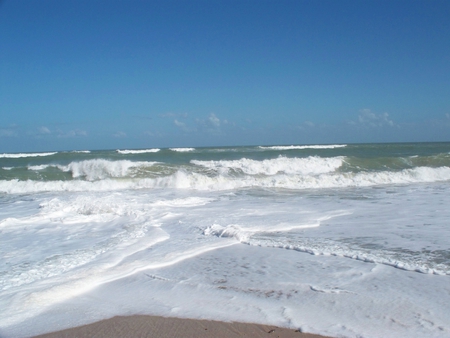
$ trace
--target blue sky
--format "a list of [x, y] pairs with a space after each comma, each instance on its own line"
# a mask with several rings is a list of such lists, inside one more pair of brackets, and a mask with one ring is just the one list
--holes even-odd
[[4, 0], [0, 5], [0, 152], [89, 149], [142, 148], [150, 147], [377, 142], [450, 141], [450, 1], [369, 1], [275, 1], [225, 0], [191, 1]]

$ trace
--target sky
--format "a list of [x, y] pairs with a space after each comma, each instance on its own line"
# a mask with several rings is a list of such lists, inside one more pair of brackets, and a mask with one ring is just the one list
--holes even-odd
[[96, 0], [0, 0], [0, 152], [134, 148], [298, 144], [325, 144], [381, 142], [423, 142], [450, 141], [450, 1], [418, 0], [341, 1], [229, 0], [140, 1]]

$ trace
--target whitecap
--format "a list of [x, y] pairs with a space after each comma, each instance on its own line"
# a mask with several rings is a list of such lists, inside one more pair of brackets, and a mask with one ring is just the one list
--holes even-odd
[[168, 148], [172, 151], [177, 152], [191, 152], [195, 150], [195, 148]]
[[160, 151], [160, 149], [158, 148], [154, 148], [152, 149], [131, 150], [117, 150], [118, 153], [123, 154], [136, 154], [151, 153], [155, 153]]
[[329, 149], [342, 148], [347, 146], [346, 144], [343, 144], [339, 145], [300, 145], [280, 146], [259, 146], [260, 149], [269, 150], [292, 150], [313, 149]]
[[9, 153], [0, 154], [0, 158], [16, 158], [35, 157], [50, 156], [58, 153], [56, 152], [48, 152], [44, 153], [21, 153], [7, 154]]
[[343, 164], [344, 157], [322, 158], [313, 156], [315, 157], [301, 158], [293, 158], [279, 157], [275, 159], [268, 159], [260, 161], [243, 158], [239, 160], [200, 161], [196, 160], [192, 160], [191, 163], [211, 169], [216, 170], [228, 171], [230, 169], [241, 170], [244, 174], [255, 175], [261, 174], [264, 175], [274, 175], [279, 173], [294, 174], [318, 174], [330, 172], [333, 172]]

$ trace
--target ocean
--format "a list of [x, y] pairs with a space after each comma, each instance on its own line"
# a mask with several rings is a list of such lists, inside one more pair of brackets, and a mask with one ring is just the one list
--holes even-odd
[[24, 337], [80, 325], [118, 315], [143, 314], [270, 324], [337, 337], [450, 337], [450, 143], [403, 143], [399, 144], [350, 144], [106, 150], [0, 154], [0, 337]]

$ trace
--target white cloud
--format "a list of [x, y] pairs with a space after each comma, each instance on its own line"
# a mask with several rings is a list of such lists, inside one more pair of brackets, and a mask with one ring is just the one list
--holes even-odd
[[187, 128], [186, 123], [183, 122], [176, 119], [175, 118], [174, 123], [175, 125], [182, 130], [186, 132], [189, 132], [190, 131], [188, 127]]
[[44, 126], [43, 126], [39, 128], [39, 133], [42, 134], [51, 134], [51, 131], [49, 130], [50, 129]]
[[17, 132], [15, 130], [7, 129], [0, 129], [0, 137], [15, 137], [17, 136]]
[[310, 128], [314, 128], [316, 126], [313, 122], [309, 121], [306, 121], [300, 124], [295, 126], [292, 126], [290, 127], [296, 130], [306, 131], [312, 129]]
[[178, 117], [187, 118], [188, 114], [186, 113], [176, 113], [169, 112], [165, 113], [158, 115], [163, 118], [167, 118]]
[[163, 135], [162, 133], [158, 131], [158, 132], [147, 131], [143, 134], [151, 137], [162, 137]]
[[118, 131], [112, 135], [117, 138], [122, 138], [127, 136], [128, 135], [124, 132], [122, 131]]
[[210, 126], [217, 128], [219, 128], [221, 123], [220, 119], [213, 113], [211, 113], [207, 121]]
[[185, 123], [177, 120], [176, 118], [174, 121], [174, 123], [177, 127], [184, 128], [186, 127]]
[[205, 119], [196, 119], [195, 121], [197, 125], [197, 131], [206, 132], [206, 133], [215, 134], [220, 134], [222, 133], [221, 126], [223, 125], [227, 125], [234, 126], [234, 123], [227, 120], [220, 120], [214, 113], [210, 113], [208, 117]]
[[58, 137], [63, 138], [79, 137], [83, 137], [87, 136], [87, 132], [86, 131], [75, 129], [77, 130], [73, 130], [66, 132], [59, 131]]
[[387, 112], [380, 114], [373, 113], [371, 110], [366, 108], [367, 109], [361, 109], [359, 112], [358, 120], [360, 124], [367, 126], [375, 127], [390, 126], [394, 126], [394, 122], [389, 118], [389, 114]]
[[[222, 120], [213, 113], [210, 113], [205, 119], [197, 118], [195, 120], [191, 119], [185, 122], [179, 118], [174, 119], [173, 122], [175, 126], [188, 133], [198, 132], [202, 132], [214, 134], [219, 134], [222, 132], [221, 128], [226, 126], [233, 127], [235, 126], [234, 122], [224, 119]], [[187, 122], [195, 122], [195, 125], [191, 125]]]

